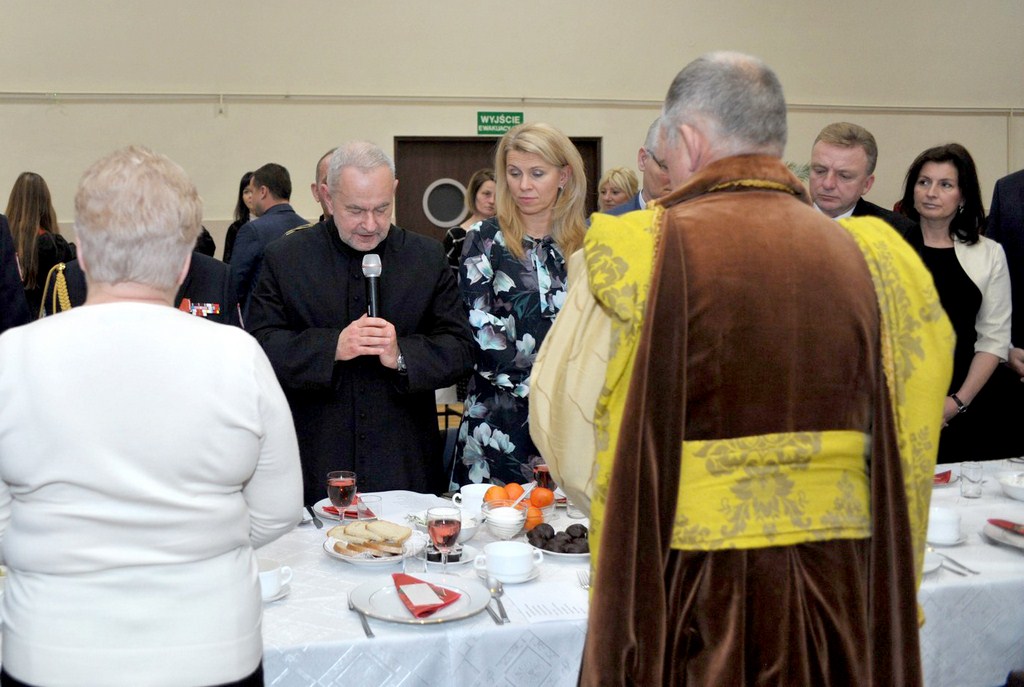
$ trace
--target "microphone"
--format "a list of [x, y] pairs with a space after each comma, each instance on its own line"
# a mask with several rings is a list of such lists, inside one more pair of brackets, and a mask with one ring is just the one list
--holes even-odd
[[379, 255], [370, 253], [364, 256], [362, 262], [362, 271], [365, 279], [367, 304], [367, 312], [370, 317], [379, 317], [379, 296], [378, 291], [379, 281], [382, 271], [382, 265]]

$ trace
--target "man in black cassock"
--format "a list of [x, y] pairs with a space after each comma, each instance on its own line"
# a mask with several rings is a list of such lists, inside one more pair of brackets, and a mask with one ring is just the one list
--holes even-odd
[[[333, 216], [309, 228], [292, 233], [269, 245], [245, 324], [265, 350], [289, 399], [299, 440], [307, 505], [326, 496], [326, 473], [331, 470], [355, 470], [360, 492], [399, 489], [438, 493], [448, 487], [442, 469], [442, 455], [433, 390], [453, 384], [472, 369], [472, 335], [440, 243], [390, 224], [397, 181], [392, 160], [378, 147], [363, 141], [341, 145], [332, 157], [326, 183], [320, 189]], [[368, 252], [381, 256], [379, 317], [368, 317], [362, 262]]]

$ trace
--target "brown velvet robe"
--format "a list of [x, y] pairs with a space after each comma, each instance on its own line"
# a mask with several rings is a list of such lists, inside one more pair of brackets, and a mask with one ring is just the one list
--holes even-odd
[[[580, 681], [581, 685], [920, 685], [920, 672], [913, 560], [901, 471], [879, 350], [879, 317], [874, 289], [864, 257], [845, 231], [810, 206], [803, 186], [777, 159], [744, 155], [714, 163], [662, 201], [666, 208], [645, 319], [612, 474]], [[872, 539], [825, 541], [786, 547], [706, 552], [670, 549], [678, 488], [682, 440], [719, 439], [770, 433], [843, 429], [873, 432], [870, 463]], [[743, 178], [775, 182], [776, 188], [758, 188], [730, 183]]]

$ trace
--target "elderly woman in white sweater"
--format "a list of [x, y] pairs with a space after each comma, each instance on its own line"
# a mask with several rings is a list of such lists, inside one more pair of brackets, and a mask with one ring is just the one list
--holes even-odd
[[183, 169], [165, 157], [139, 147], [113, 152], [86, 171], [75, 198], [75, 228], [89, 291], [85, 306], [6, 332], [0, 340], [0, 535], [8, 574], [3, 604], [2, 684], [48, 685], [262, 685], [261, 601], [254, 549], [288, 532], [301, 518], [301, 479], [297, 444], [288, 405], [266, 357], [254, 339], [237, 328], [213, 323], [169, 307], [188, 267], [201, 219], [201, 199]]

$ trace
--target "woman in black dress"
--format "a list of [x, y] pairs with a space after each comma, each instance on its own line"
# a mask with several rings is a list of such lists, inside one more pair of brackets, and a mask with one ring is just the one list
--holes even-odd
[[248, 171], [241, 178], [234, 216], [234, 221], [228, 228], [226, 233], [223, 257], [223, 262], [230, 264], [234, 243], [239, 229], [251, 219], [250, 215], [252, 208], [251, 190], [248, 184], [254, 172]]
[[954, 143], [928, 149], [918, 156], [907, 173], [900, 211], [920, 226], [906, 236], [931, 272], [942, 304], [956, 332], [953, 377], [943, 411], [946, 424], [940, 439], [938, 463], [948, 463], [984, 458], [995, 408], [984, 388], [1001, 361], [1005, 361], [1010, 343], [1011, 296], [1007, 265], [1002, 246], [981, 235], [986, 224], [975, 163], [964, 146]]

